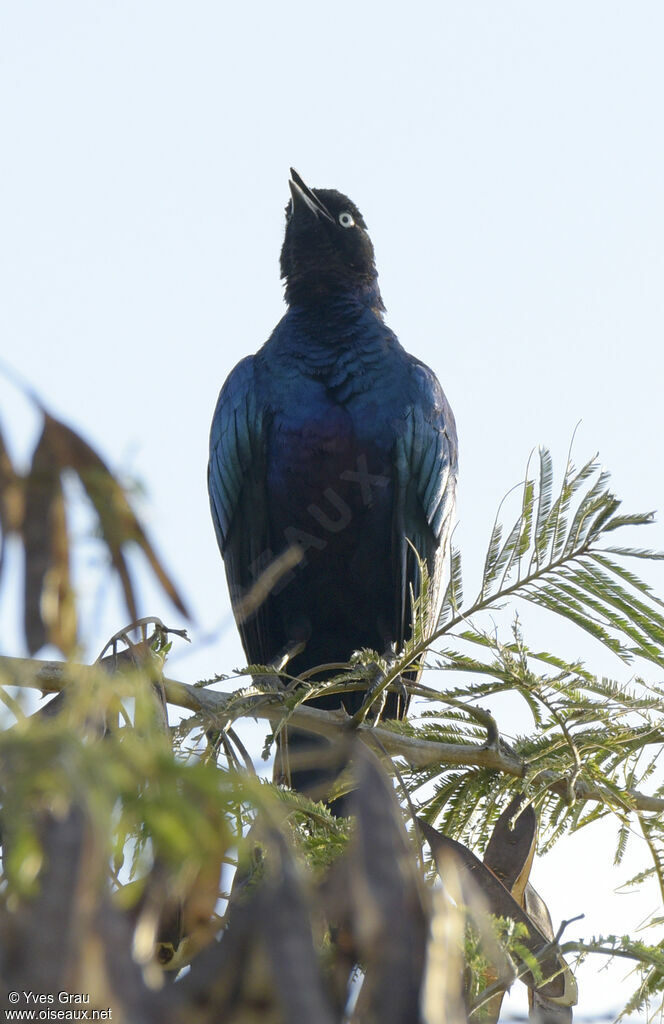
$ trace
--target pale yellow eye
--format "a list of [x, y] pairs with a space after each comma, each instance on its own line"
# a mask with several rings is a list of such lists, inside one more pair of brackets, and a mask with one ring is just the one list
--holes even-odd
[[344, 211], [339, 214], [338, 220], [340, 225], [345, 228], [352, 228], [355, 224], [354, 220], [350, 212]]

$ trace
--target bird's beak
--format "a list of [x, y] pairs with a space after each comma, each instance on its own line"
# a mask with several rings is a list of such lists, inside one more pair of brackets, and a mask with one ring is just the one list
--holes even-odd
[[316, 196], [312, 190], [308, 187], [295, 169], [290, 168], [291, 178], [289, 185], [292, 197], [294, 215], [299, 209], [304, 211], [306, 209], [316, 217], [325, 219], [334, 222], [334, 219], [323, 204]]

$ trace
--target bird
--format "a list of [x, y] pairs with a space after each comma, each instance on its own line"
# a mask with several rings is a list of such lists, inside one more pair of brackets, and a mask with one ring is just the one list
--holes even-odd
[[[211, 425], [208, 485], [212, 517], [242, 643], [250, 665], [272, 666], [294, 678], [319, 666], [348, 662], [356, 651], [369, 649], [387, 657], [402, 648], [411, 633], [413, 600], [420, 592], [420, 558], [429, 570], [428, 621], [433, 630], [442, 605], [445, 558], [454, 515], [458, 464], [458, 444], [454, 416], [434, 371], [405, 350], [385, 321], [373, 246], [363, 217], [355, 203], [336, 189], [309, 187], [291, 167], [284, 239], [279, 260], [288, 310], [260, 349], [237, 363], [221, 389]], [[313, 764], [293, 770], [287, 780], [294, 789], [317, 794], [330, 784], [330, 772]], [[311, 705], [357, 712], [365, 696], [361, 690], [313, 697]], [[382, 711], [383, 718], [403, 718], [408, 707], [405, 693], [389, 692]], [[306, 745], [303, 733], [288, 729], [290, 748], [320, 750], [321, 738]]]

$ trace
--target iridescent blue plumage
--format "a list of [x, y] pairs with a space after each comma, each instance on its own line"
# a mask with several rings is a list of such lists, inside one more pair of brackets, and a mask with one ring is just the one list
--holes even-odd
[[[403, 644], [410, 632], [411, 588], [417, 594], [420, 581], [411, 543], [427, 563], [432, 582], [431, 620], [436, 619], [442, 594], [443, 559], [453, 515], [457, 466], [457, 442], [453, 415], [433, 371], [406, 352], [384, 321], [371, 244], [359, 211], [344, 195], [327, 190], [310, 191], [295, 174], [282, 260], [290, 308], [260, 352], [241, 361], [224, 384], [215, 412], [210, 441], [209, 489], [213, 518], [235, 609], [271, 562], [294, 544], [303, 551], [303, 561], [270, 592], [250, 616], [237, 619], [248, 661], [268, 665], [291, 653], [287, 671], [294, 675], [323, 663], [346, 661], [355, 649], [369, 647], [384, 653]], [[396, 694], [391, 694], [384, 712], [396, 718], [406, 711]], [[361, 694], [349, 694], [343, 702], [350, 711], [359, 705]]]

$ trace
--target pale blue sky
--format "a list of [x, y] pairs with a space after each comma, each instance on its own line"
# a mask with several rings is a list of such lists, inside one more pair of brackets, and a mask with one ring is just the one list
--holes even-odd
[[[664, 508], [661, 465], [663, 353], [664, 7], [658, 2], [517, 2], [276, 4], [107, 0], [26, 0], [0, 5], [0, 353], [119, 469], [137, 476], [148, 489], [143, 509], [156, 542], [197, 614], [196, 641], [229, 621], [225, 583], [208, 512], [205, 477], [209, 423], [220, 384], [237, 360], [264, 342], [283, 310], [278, 265], [289, 164], [311, 184], [337, 187], [358, 202], [373, 236], [388, 320], [406, 347], [436, 369], [456, 413], [460, 442], [459, 543], [465, 553], [467, 589], [472, 591], [497, 502], [521, 476], [531, 446], [545, 442], [561, 467], [575, 423], [582, 419], [576, 449], [580, 459], [599, 449], [630, 509]], [[554, 918], [588, 912], [578, 934], [629, 928], [651, 908], [650, 898], [606, 897], [604, 889], [626, 876], [596, 871], [604, 834], [581, 834], [535, 867], [536, 882], [552, 898], [565, 871], [564, 894], [551, 901]], [[241, 646], [230, 628], [173, 663], [181, 678], [196, 678], [242, 664]], [[121, 623], [115, 598], [99, 602], [98, 577], [88, 566], [79, 576], [93, 656]], [[630, 990], [620, 965], [594, 983], [587, 968], [580, 1009], [593, 1013]], [[27, 447], [31, 419], [23, 401], [0, 380], [0, 416], [18, 451]], [[3, 652], [19, 653], [15, 590], [3, 588], [0, 642]], [[145, 609], [178, 626], [178, 617], [144, 581]], [[597, 652], [574, 634], [562, 631], [568, 654]], [[664, 548], [661, 521], [646, 541]], [[626, 673], [602, 654], [604, 671]]]

